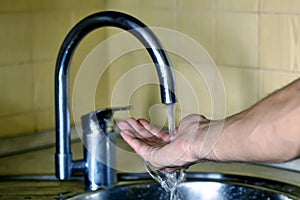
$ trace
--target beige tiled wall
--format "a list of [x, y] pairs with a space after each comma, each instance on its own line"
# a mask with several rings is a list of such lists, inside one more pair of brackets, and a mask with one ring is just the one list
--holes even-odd
[[[226, 95], [226, 116], [239, 112], [248, 107], [272, 92], [277, 89], [296, 79], [300, 76], [299, 66], [300, 58], [300, 42], [299, 38], [300, 32], [300, 2], [296, 0], [245, 0], [241, 1], [237, 0], [178, 0], [156, 1], [143, 1], [131, 0], [127, 1], [109, 0], [107, 6], [107, 8], [127, 12], [139, 18], [149, 26], [169, 28], [186, 34], [194, 39], [206, 49], [217, 65], [220, 73], [223, 79]], [[176, 69], [180, 73], [187, 76], [194, 88], [198, 88], [197, 92], [200, 110], [205, 115], [210, 116], [212, 111], [211, 99], [203, 84], [188, 74], [193, 72], [189, 72], [186, 61], [174, 58], [173, 62]], [[191, 112], [191, 102], [184, 100], [184, 103], [179, 106], [181, 110], [185, 110], [187, 113]], [[188, 94], [181, 91], [177, 92], [183, 96]], [[158, 102], [152, 102], [154, 105]], [[194, 112], [199, 111], [196, 108]], [[147, 116], [148, 112], [143, 114]]]
[[[223, 80], [226, 94], [226, 116], [243, 110], [268, 94], [300, 76], [300, 1], [296, 0], [157, 0], [148, 1], [138, 0], [93, 0], [84, 2], [77, 0], [0, 0], [0, 41], [1, 45], [0, 54], [0, 136], [10, 136], [53, 128], [53, 77], [55, 61], [59, 47], [68, 31], [77, 21], [91, 13], [102, 10], [116, 10], [132, 14], [151, 27], [162, 27], [178, 31], [187, 35], [195, 40], [205, 48], [216, 64]], [[96, 105], [109, 104], [111, 92], [119, 79], [133, 67], [151, 63], [150, 58], [142, 51], [129, 53], [116, 60], [106, 72], [105, 81], [110, 84], [102, 86], [108, 95], [96, 94], [99, 98]], [[200, 112], [208, 116], [211, 114], [211, 96], [208, 91], [203, 80], [194, 74], [190, 64], [179, 56], [171, 54], [171, 58], [178, 73], [185, 76], [196, 92]], [[152, 112], [160, 113], [158, 90], [155, 86], [148, 85], [137, 90], [128, 101], [136, 106], [136, 110], [131, 112], [133, 116], [142, 117], [149, 117], [148, 109], [153, 106]], [[77, 70], [88, 52], [106, 37], [119, 32], [114, 29], [108, 29], [91, 34], [79, 48], [74, 57], [74, 66], [71, 72], [71, 83], [75, 79]], [[188, 99], [189, 92], [184, 92], [184, 88], [178, 86], [179, 94], [185, 97], [178, 109], [184, 113], [193, 112], [192, 103]], [[129, 85], [147, 75], [143, 74], [127, 83]], [[192, 62], [202, 65], [196, 57]], [[127, 91], [119, 93], [120, 97], [127, 95]], [[182, 48], [182, 44], [178, 43], [178, 48]], [[178, 118], [182, 117], [179, 112]]]
[[[0, 44], [1, 42], [0, 54], [0, 137], [13, 136], [48, 129], [52, 129], [54, 126], [54, 70], [56, 57], [61, 44], [64, 38], [73, 25], [80, 19], [87, 15], [104, 9], [106, 3], [102, 0], [92, 0], [87, 3], [83, 3], [79, 0], [12, 0], [0, 0]], [[85, 53], [89, 51], [92, 47], [89, 42], [85, 42], [79, 47], [78, 52], [81, 58], [77, 58], [73, 65], [79, 65]], [[104, 31], [92, 37], [88, 38], [89, 41], [98, 39], [100, 42], [105, 36]]]

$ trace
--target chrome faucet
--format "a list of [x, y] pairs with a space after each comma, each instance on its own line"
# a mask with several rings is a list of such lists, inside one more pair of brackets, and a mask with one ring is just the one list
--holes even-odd
[[56, 146], [55, 163], [56, 175], [58, 179], [63, 180], [70, 178], [74, 172], [81, 171], [87, 173], [90, 169], [84, 164], [85, 160], [79, 163], [72, 160], [70, 133], [70, 121], [69, 88], [69, 70], [72, 57], [76, 48], [81, 40], [90, 32], [98, 28], [108, 26], [117, 27], [127, 31], [133, 35], [144, 45], [151, 57], [155, 65], [159, 79], [162, 104], [171, 104], [176, 102], [174, 77], [170, 61], [160, 42], [153, 32], [144, 24], [140, 21], [133, 17], [123, 13], [111, 11], [107, 11], [105, 12], [101, 12], [88, 16], [77, 24], [69, 33], [65, 39], [60, 49], [56, 63], [55, 80], [55, 100], [56, 134]]

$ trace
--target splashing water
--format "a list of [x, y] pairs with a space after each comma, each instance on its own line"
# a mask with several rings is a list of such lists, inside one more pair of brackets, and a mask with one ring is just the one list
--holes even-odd
[[177, 189], [178, 185], [184, 181], [185, 179], [185, 173], [183, 170], [179, 170], [174, 172], [169, 173], [162, 170], [153, 170], [151, 164], [145, 161], [144, 164], [147, 171], [151, 176], [151, 177], [159, 183], [160, 183], [161, 187], [165, 189], [168, 192], [170, 192], [170, 200], [180, 200], [180, 194], [179, 194]]
[[[170, 192], [170, 200], [180, 200], [180, 198], [177, 189], [178, 185], [184, 181], [185, 177], [185, 173], [183, 170], [179, 170], [172, 172], [169, 173], [162, 170], [152, 170], [151, 166], [148, 162], [144, 162], [145, 167], [148, 173], [151, 175], [153, 179], [160, 183], [163, 188], [167, 191]], [[168, 125], [169, 133], [172, 141], [176, 136], [175, 113], [175, 104], [168, 104], [170, 105], [166, 105], [166, 109], [168, 120]]]

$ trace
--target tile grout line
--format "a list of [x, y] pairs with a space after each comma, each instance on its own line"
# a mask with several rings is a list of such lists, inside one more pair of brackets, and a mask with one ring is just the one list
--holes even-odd
[[256, 62], [257, 68], [256, 72], [257, 76], [256, 93], [256, 97], [257, 101], [261, 99], [260, 95], [261, 81], [260, 77], [261, 75], [260, 71], [261, 55], [261, 43], [260, 39], [261, 31], [261, 17], [262, 1], [260, 0], [258, 0], [257, 4], [258, 12], [258, 17], [257, 37], [257, 64]]

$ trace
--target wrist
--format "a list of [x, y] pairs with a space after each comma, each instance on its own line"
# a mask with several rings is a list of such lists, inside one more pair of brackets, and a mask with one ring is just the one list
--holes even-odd
[[214, 134], [217, 136], [214, 144], [211, 148], [210, 154], [208, 154], [207, 159], [218, 161], [242, 161], [247, 160], [248, 152], [248, 148], [250, 148], [248, 139], [247, 135], [249, 132], [250, 127], [247, 127], [247, 121], [245, 115], [247, 113], [242, 113], [229, 117], [222, 121], [222, 129], [217, 130], [220, 132]]
[[225, 120], [217, 120], [213, 121], [208, 121], [205, 123], [200, 125], [198, 131], [197, 130], [198, 136], [194, 145], [194, 154], [198, 162], [204, 159], [207, 160], [221, 161], [224, 158], [221, 158], [218, 154], [219, 148], [222, 147], [222, 143], [220, 146], [220, 141], [219, 141], [222, 137], [223, 131], [224, 133]]

